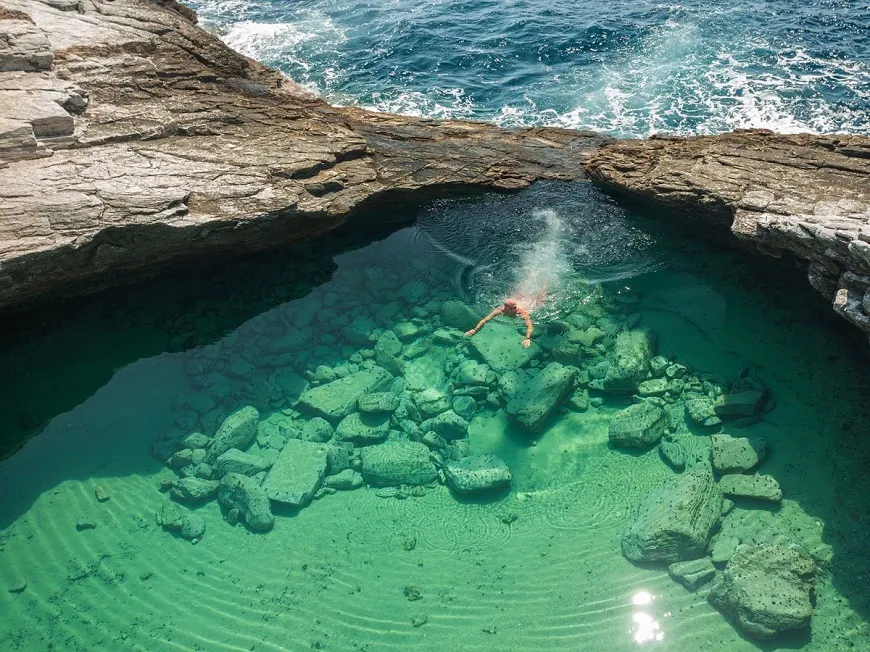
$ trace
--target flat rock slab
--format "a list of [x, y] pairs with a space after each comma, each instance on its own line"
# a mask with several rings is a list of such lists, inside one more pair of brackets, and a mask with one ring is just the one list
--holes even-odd
[[749, 417], [757, 414], [760, 412], [767, 393], [759, 390], [749, 390], [741, 392], [720, 395], [714, 404], [714, 410], [717, 416], [721, 418], [732, 418]]
[[250, 447], [257, 437], [259, 418], [259, 411], [252, 406], [245, 406], [233, 412], [222, 422], [215, 435], [208, 453], [209, 459], [213, 460], [231, 449], [245, 450]]
[[552, 362], [535, 374], [524, 378], [514, 396], [506, 405], [506, 412], [524, 427], [533, 432], [541, 431], [547, 419], [563, 400], [573, 392], [577, 368], [564, 366], [556, 362]]
[[263, 481], [262, 487], [270, 500], [295, 507], [303, 507], [309, 503], [321, 485], [327, 469], [328, 445], [320, 443], [290, 439], [283, 448]]
[[739, 550], [735, 553], [709, 593], [708, 599], [711, 604], [733, 618], [736, 625], [748, 635], [760, 639], [768, 639], [781, 632], [809, 627], [813, 611], [810, 594], [815, 584], [818, 569], [812, 559], [800, 551], [793, 548], [777, 544], [765, 544]]
[[429, 449], [422, 443], [403, 440], [399, 440], [362, 448], [360, 454], [362, 465], [362, 475], [366, 482], [374, 486], [423, 485], [434, 481], [437, 477], [437, 471], [430, 458]]
[[230, 449], [218, 457], [214, 464], [214, 469], [219, 477], [231, 472], [251, 476], [266, 470], [271, 466], [271, 462], [261, 456], [241, 451], [237, 449]]
[[660, 561], [673, 562], [692, 559], [702, 556], [706, 551], [713, 528], [719, 521], [722, 509], [723, 496], [710, 471], [697, 469], [676, 476], [649, 493], [640, 506], [636, 518], [622, 538], [622, 551], [629, 560], [641, 562]]
[[343, 418], [336, 428], [335, 433], [336, 438], [342, 441], [353, 442], [360, 445], [368, 445], [376, 443], [386, 438], [388, 434], [390, 425], [390, 413], [361, 413], [355, 412]]
[[662, 409], [649, 403], [637, 403], [617, 412], [611, 419], [608, 430], [608, 438], [611, 444], [618, 447], [647, 448], [656, 444], [668, 428], [669, 420], [667, 413]]
[[0, 72], [7, 71], [30, 71], [47, 70], [52, 66], [53, 55], [49, 41], [43, 30], [27, 20], [8, 19], [0, 21]]
[[387, 387], [393, 378], [387, 371], [379, 367], [372, 369], [358, 372], [323, 385], [306, 389], [301, 395], [299, 401], [299, 406], [310, 410], [322, 417], [332, 421], [337, 421], [356, 411], [358, 401], [361, 395], [379, 391]]
[[703, 557], [699, 559], [682, 562], [677, 562], [669, 565], [668, 570], [669, 575], [676, 581], [682, 584], [688, 589], [693, 591], [709, 581], [715, 576], [716, 569], [709, 557]]
[[509, 485], [512, 479], [512, 474], [504, 461], [493, 455], [482, 455], [463, 458], [458, 461], [451, 461], [444, 465], [444, 472], [448, 486], [459, 494], [473, 494], [501, 489]]
[[752, 475], [730, 474], [722, 477], [719, 482], [722, 492], [727, 495], [779, 502], [782, 500], [782, 491], [776, 479], [768, 475]]
[[737, 438], [726, 435], [711, 435], [711, 460], [714, 470], [720, 473], [737, 473], [749, 470], [757, 466], [764, 457], [766, 452], [766, 440], [762, 437]]
[[518, 369], [526, 364], [534, 357], [541, 353], [540, 347], [532, 340], [531, 346], [527, 348], [522, 346], [523, 335], [520, 331], [518, 325], [492, 321], [486, 324], [479, 332], [469, 339], [471, 347], [495, 372], [501, 373]]

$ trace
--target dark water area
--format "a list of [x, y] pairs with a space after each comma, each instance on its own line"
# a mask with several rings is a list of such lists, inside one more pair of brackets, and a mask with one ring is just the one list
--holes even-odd
[[[667, 563], [633, 564], [624, 557], [621, 543], [647, 493], [686, 474], [665, 461], [663, 444], [627, 450], [610, 442], [613, 421], [630, 405], [654, 406], [669, 416], [664, 441], [681, 449], [688, 467], [709, 470], [712, 436], [763, 437], [768, 451], [757, 469], [781, 486], [782, 501], [739, 498], [715, 528], [710, 549], [771, 544], [794, 546], [818, 567], [812, 629], [778, 638], [761, 649], [841, 650], [869, 648], [870, 498], [864, 490], [870, 457], [866, 344], [786, 262], [764, 260], [700, 239], [681, 222], [623, 208], [588, 184], [548, 184], [519, 193], [427, 202], [410, 225], [381, 229], [353, 224], [325, 237], [282, 249], [188, 266], [155, 279], [6, 320], [0, 362], [0, 404], [6, 417], [3, 449], [22, 448], [0, 463], [0, 634], [8, 649], [204, 649], [467, 650], [590, 649], [753, 650], [760, 647], [707, 602], [710, 584], [691, 592], [667, 576]], [[209, 495], [198, 501], [177, 492], [182, 480], [209, 480], [221, 465], [208, 454], [228, 419], [254, 414], [245, 463], [275, 466], [285, 450], [315, 451], [320, 440], [349, 453], [344, 470], [331, 466], [310, 504], [299, 508], [272, 500], [274, 527], [260, 533]], [[488, 455], [500, 458], [513, 476], [507, 489], [466, 497], [433, 474], [464, 458]], [[516, 409], [545, 379], [571, 376], [568, 392], [530, 432], [528, 412]], [[527, 349], [520, 320], [498, 316], [470, 338], [462, 332], [509, 295], [529, 306], [535, 329]], [[695, 408], [741, 392], [757, 392], [764, 399], [745, 416], [691, 416]], [[173, 509], [205, 529], [189, 537], [157, 523]], [[268, 488], [270, 473], [250, 470], [251, 481]], [[640, 368], [643, 375], [627, 381], [611, 371]], [[406, 462], [390, 465], [386, 451], [400, 449]]]

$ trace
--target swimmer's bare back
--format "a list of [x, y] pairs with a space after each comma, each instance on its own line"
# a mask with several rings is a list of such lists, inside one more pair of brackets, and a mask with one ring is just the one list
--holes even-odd
[[503, 306], [495, 309], [480, 321], [474, 328], [469, 330], [465, 334], [470, 337], [476, 334], [489, 321], [497, 316], [502, 315], [521, 318], [525, 321], [526, 327], [526, 333], [525, 337], [522, 341], [522, 346], [528, 348], [531, 343], [531, 337], [533, 330], [533, 324], [528, 311], [518, 305], [516, 299], [505, 299]]

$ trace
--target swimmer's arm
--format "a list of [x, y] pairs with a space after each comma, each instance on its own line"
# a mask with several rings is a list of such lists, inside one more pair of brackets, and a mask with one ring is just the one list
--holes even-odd
[[527, 311], [519, 307], [517, 312], [518, 312], [525, 322], [526, 326], [526, 333], [525, 337], [523, 341], [523, 346], [526, 347], [530, 346], [531, 340], [530, 340], [533, 330], [533, 324], [529, 314]]
[[500, 307], [495, 309], [480, 321], [474, 328], [464, 333], [468, 336], [472, 336], [478, 332], [483, 326], [487, 322], [497, 316], [503, 314], [503, 309], [504, 308]]

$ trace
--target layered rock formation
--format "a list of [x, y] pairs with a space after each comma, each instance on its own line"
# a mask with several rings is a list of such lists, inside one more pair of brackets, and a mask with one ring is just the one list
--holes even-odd
[[765, 131], [740, 131], [717, 136], [618, 141], [601, 148], [584, 166], [591, 177], [616, 191], [690, 214], [693, 219], [731, 230], [732, 234], [756, 252], [774, 256], [791, 255], [804, 263], [811, 285], [831, 301], [835, 311], [866, 332], [870, 334], [870, 138], [858, 136], [779, 135]]
[[554, 128], [507, 132], [486, 124], [432, 121], [329, 107], [272, 69], [237, 54], [196, 25], [194, 12], [169, 0], [2, 0], [0, 7], [0, 307], [72, 289], [69, 284], [90, 288], [122, 281], [131, 271], [220, 250], [250, 250], [325, 232], [383, 198], [393, 200], [411, 193], [488, 188], [517, 190], [540, 178], [569, 180], [584, 177], [579, 163], [603, 138]]

